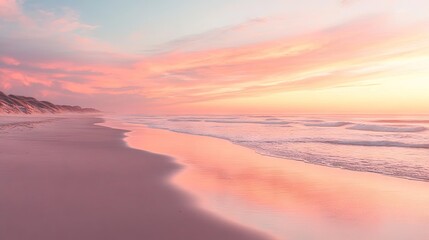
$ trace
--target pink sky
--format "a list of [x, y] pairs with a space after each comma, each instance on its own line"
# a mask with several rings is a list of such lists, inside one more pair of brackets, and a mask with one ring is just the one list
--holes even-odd
[[[381, 0], [375, 4], [370, 0], [333, 1], [322, 8], [318, 5], [313, 8], [310, 1], [299, 6], [291, 1], [284, 1], [284, 11], [248, 16], [241, 21], [212, 28], [208, 27], [205, 31], [197, 30], [193, 34], [181, 35], [153, 44], [144, 45], [145, 37], [135, 33], [125, 36], [122, 44], [96, 34], [99, 29], [108, 29], [101, 20], [95, 24], [83, 22], [79, 10], [66, 6], [53, 9], [38, 7], [26, 7], [27, 2], [12, 0], [0, 0], [0, 91], [31, 96], [58, 103], [77, 104], [98, 108], [105, 111], [139, 113], [261, 113], [266, 112], [283, 113], [292, 112], [315, 113], [429, 113], [429, 17], [420, 9], [429, 9], [429, 4], [422, 0], [400, 1]], [[208, 14], [212, 17], [222, 17], [220, 12]], [[247, 12], [247, 5], [243, 4], [239, 11]], [[189, 15], [189, 22], [198, 20]], [[297, 11], [287, 11], [289, 5]], [[157, 35], [155, 30], [146, 34]], [[162, 31], [175, 32], [173, 28]]]

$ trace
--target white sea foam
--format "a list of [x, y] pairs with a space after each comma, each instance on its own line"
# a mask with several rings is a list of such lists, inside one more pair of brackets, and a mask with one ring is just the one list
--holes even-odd
[[291, 122], [283, 121], [261, 121], [243, 120], [205, 120], [205, 122], [220, 123], [227, 123], [244, 124], [266, 124], [270, 125], [281, 124], [288, 124]]
[[348, 129], [365, 131], [384, 132], [421, 132], [427, 130], [427, 128], [422, 126], [399, 125], [381, 125], [361, 124], [357, 124], [353, 126], [348, 128]]
[[386, 119], [382, 120], [378, 120], [374, 122], [385, 123], [413, 123], [428, 124], [429, 122], [429, 120], [419, 119]]
[[429, 149], [429, 144], [415, 144], [399, 142], [387, 141], [363, 141], [343, 140], [325, 140], [319, 142], [324, 143], [332, 144], [347, 145], [359, 146], [378, 147], [392, 147], [411, 148], [418, 148]]
[[200, 122], [205, 120], [202, 119], [191, 119], [187, 118], [179, 119], [181, 118], [177, 118], [175, 119], [168, 119], [168, 121], [177, 122]]
[[[351, 118], [331, 116], [325, 118], [312, 116], [307, 118], [300, 116], [289, 117], [285, 116], [190, 116], [162, 117], [126, 116], [123, 120], [130, 123], [143, 124], [153, 128], [163, 129], [182, 133], [220, 138], [252, 149], [261, 154], [282, 158], [298, 160], [310, 163], [359, 171], [373, 172], [405, 178], [429, 181], [429, 131], [426, 131], [429, 125], [424, 123], [429, 119], [420, 119], [416, 122], [395, 122], [390, 120]], [[390, 122], [399, 124], [405, 123], [401, 125], [386, 124]]]
[[349, 125], [352, 123], [348, 122], [319, 122], [317, 123], [307, 123], [303, 124], [306, 126], [323, 127], [339, 127], [347, 125]]

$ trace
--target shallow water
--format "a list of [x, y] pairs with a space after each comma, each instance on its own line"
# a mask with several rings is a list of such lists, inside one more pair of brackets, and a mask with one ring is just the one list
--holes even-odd
[[297, 160], [315, 164], [359, 171], [373, 172], [403, 178], [425, 181], [429, 181], [429, 116], [341, 116], [337, 115], [311, 116], [207, 116], [150, 116], [135, 115], [119, 117], [123, 122], [146, 125], [153, 128], [165, 129], [177, 132], [221, 138], [252, 149], [261, 154], [282, 158]]
[[126, 141], [130, 147], [171, 156], [185, 167], [171, 178], [173, 184], [194, 196], [196, 205], [229, 221], [269, 233], [279, 239], [304, 240], [318, 240], [322, 239], [339, 240], [347, 239], [352, 240], [424, 240], [429, 239], [429, 182], [414, 181], [371, 173], [353, 171], [327, 167], [257, 154], [251, 149], [237, 145], [225, 140], [209, 137], [178, 133], [165, 130], [147, 128], [139, 124], [121, 124], [117, 127], [131, 130], [127, 135]]

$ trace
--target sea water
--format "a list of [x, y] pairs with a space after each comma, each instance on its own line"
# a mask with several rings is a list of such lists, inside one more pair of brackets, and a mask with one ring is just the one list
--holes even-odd
[[163, 129], [183, 133], [208, 136], [225, 139], [233, 143], [250, 148], [261, 154], [326, 166], [358, 171], [371, 172], [415, 180], [429, 181], [429, 116], [375, 116], [355, 115], [351, 116], [331, 115], [278, 115], [202, 116], [162, 116], [128, 115], [120, 117], [122, 121], [134, 124], [142, 124], [152, 128]]

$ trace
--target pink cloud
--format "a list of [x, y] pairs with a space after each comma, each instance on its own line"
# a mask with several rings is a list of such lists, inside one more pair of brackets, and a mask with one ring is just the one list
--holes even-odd
[[313, 89], [334, 87], [378, 77], [380, 70], [358, 73], [355, 69], [368, 69], [368, 67], [403, 58], [412, 58], [412, 55], [426, 54], [426, 52], [410, 51], [410, 46], [420, 49], [426, 49], [429, 44], [425, 41], [427, 35], [422, 34], [422, 26], [408, 29], [397, 29], [389, 24], [389, 18], [385, 16], [377, 16], [369, 18], [363, 18], [337, 27], [298, 37], [287, 38], [263, 43], [233, 48], [218, 49], [184, 53], [174, 52], [151, 58], [136, 65], [136, 72], [149, 90], [145, 90], [145, 95], [171, 103], [201, 101], [219, 98], [231, 98], [250, 95], [255, 96], [275, 92], [294, 91], [298, 89]]
[[5, 57], [0, 57], [0, 62], [6, 64], [6, 65], [10, 65], [15, 66], [20, 65], [20, 62], [19, 61], [15, 59], [10, 57], [4, 56]]
[[[101, 106], [104, 100], [117, 99], [138, 99], [145, 102], [148, 107], [173, 105], [194, 102], [200, 102], [249, 96], [257, 96], [281, 92], [327, 88], [349, 85], [365, 84], [368, 79], [375, 79], [382, 75], [384, 71], [394, 71], [385, 67], [386, 63], [400, 59], [407, 60], [429, 53], [425, 51], [429, 46], [424, 24], [397, 28], [388, 15], [367, 16], [332, 27], [293, 36], [273, 36], [255, 41], [242, 42], [238, 41], [226, 46], [222, 44], [213, 46], [205, 42], [208, 38], [221, 39], [226, 42], [232, 36], [246, 32], [246, 38], [264, 26], [270, 25], [268, 19], [259, 19], [223, 29], [218, 29], [199, 35], [195, 35], [167, 44], [167, 51], [149, 56], [120, 53], [108, 44], [86, 36], [83, 32], [92, 30], [94, 26], [80, 22], [78, 13], [66, 9], [64, 16], [59, 17], [53, 12], [43, 12], [35, 18], [27, 16], [31, 24], [16, 23], [16, 28], [7, 34], [0, 34], [0, 41], [9, 43], [12, 48], [0, 49], [0, 62], [5, 65], [0, 71], [0, 86], [5, 89], [16, 90], [28, 89], [50, 99], [88, 99]], [[23, 41], [29, 36], [39, 36], [32, 42]], [[3, 5], [17, 2], [8, 0], [0, 0]], [[111, 109], [120, 108], [121, 104], [113, 105]], [[13, 40], [7, 38], [12, 33]]]
[[0, 18], [4, 18], [8, 19], [9, 18], [13, 18], [21, 14], [20, 6], [19, 5], [16, 0], [0, 0]]

